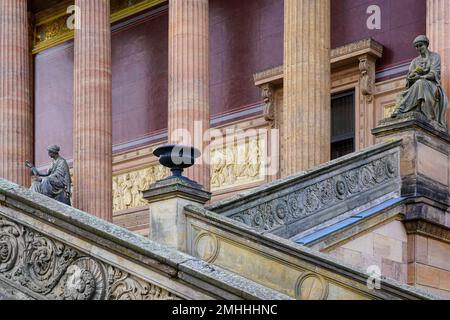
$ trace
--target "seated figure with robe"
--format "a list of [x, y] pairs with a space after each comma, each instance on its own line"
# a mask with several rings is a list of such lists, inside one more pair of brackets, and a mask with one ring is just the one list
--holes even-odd
[[407, 77], [406, 89], [398, 98], [396, 107], [391, 117], [396, 118], [399, 114], [414, 112], [420, 113], [426, 117], [426, 119], [436, 123], [440, 129], [447, 131], [447, 119], [448, 99], [441, 85], [441, 58], [439, 54], [429, 51], [429, 40], [425, 35], [420, 35], [414, 41], [414, 45], [420, 55], [412, 61]]
[[48, 154], [52, 160], [52, 165], [46, 174], [42, 174], [27, 160], [25, 164], [29, 169], [30, 167], [33, 180], [31, 190], [45, 195], [58, 201], [71, 206], [70, 195], [71, 197], [71, 180], [69, 167], [65, 159], [59, 155], [60, 148], [56, 145], [48, 146]]

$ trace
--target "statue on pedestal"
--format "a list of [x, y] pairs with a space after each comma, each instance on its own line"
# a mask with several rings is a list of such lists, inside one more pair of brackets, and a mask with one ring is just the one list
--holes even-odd
[[51, 168], [48, 170], [47, 174], [42, 174], [28, 161], [25, 162], [25, 166], [31, 169], [31, 172], [33, 179], [31, 190], [45, 195], [58, 201], [71, 206], [70, 195], [71, 197], [71, 180], [69, 168], [66, 160], [59, 155], [60, 148], [56, 145], [52, 145], [47, 148], [49, 157], [53, 159]]
[[414, 45], [420, 55], [412, 61], [407, 77], [406, 90], [399, 97], [392, 118], [394, 118], [403, 113], [417, 112], [425, 116], [427, 120], [434, 122], [443, 130], [447, 131], [447, 121], [448, 99], [441, 86], [441, 58], [439, 54], [429, 51], [429, 40], [425, 35], [420, 35], [414, 41]]

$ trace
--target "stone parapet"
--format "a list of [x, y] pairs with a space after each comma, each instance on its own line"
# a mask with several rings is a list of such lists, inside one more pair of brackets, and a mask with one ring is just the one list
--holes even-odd
[[408, 299], [440, 299], [415, 288], [384, 277], [380, 280], [380, 290], [372, 290], [367, 285], [370, 275], [355, 267], [312, 249], [300, 246], [289, 240], [267, 233], [194, 205], [186, 206], [185, 212], [187, 219], [187, 235], [188, 253], [215, 265], [240, 274], [247, 278], [297, 299], [304, 300], [327, 300]]
[[[84, 212], [68, 206], [4, 180], [0, 178], [0, 234], [6, 243], [7, 257], [0, 262], [0, 296], [16, 299], [43, 299], [112, 300], [121, 299], [144, 300], [171, 299], [260, 299], [267, 300], [290, 299], [290, 297], [216, 266], [211, 265], [191, 256], [169, 248]], [[68, 283], [85, 283], [78, 291]]]
[[259, 230], [276, 234], [285, 238], [289, 238], [333, 218], [362, 206], [400, 196], [399, 151], [400, 140], [381, 144], [327, 163], [307, 171], [264, 185], [253, 190], [207, 206], [207, 209], [241, 222]]

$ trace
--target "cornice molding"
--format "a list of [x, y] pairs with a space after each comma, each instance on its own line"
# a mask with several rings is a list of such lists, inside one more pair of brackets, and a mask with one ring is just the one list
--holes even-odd
[[[67, 12], [68, 7], [74, 4], [74, 0], [67, 0], [52, 8], [35, 14], [35, 25], [33, 35], [32, 53], [35, 54], [54, 46], [70, 40], [74, 38], [74, 30], [69, 29], [67, 26], [67, 21], [72, 14]], [[168, 0], [111, 0], [111, 23], [114, 23], [145, 10], [166, 2]]]

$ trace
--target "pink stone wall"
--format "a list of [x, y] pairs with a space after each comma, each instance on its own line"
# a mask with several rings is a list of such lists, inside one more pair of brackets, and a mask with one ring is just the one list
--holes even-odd
[[211, 112], [212, 116], [253, 104], [261, 102], [260, 90], [254, 86], [253, 74], [283, 64], [283, 0], [210, 0], [210, 57], [211, 65], [210, 70]]
[[112, 39], [112, 78], [113, 91], [113, 144], [123, 143], [155, 132], [159, 130], [167, 128], [168, 79], [168, 14], [167, 11], [155, 17], [151, 17], [132, 26], [120, 28], [113, 32]]
[[[253, 73], [283, 64], [283, 0], [210, 0], [210, 100], [211, 116], [215, 117], [224, 113], [261, 103], [260, 90], [253, 85]], [[122, 143], [149, 135], [167, 127], [167, 84], [168, 14], [166, 10], [160, 15], [114, 31], [112, 39], [113, 83], [113, 144]], [[377, 64], [377, 70], [407, 62], [417, 55], [410, 43], [416, 34], [425, 33], [425, 0], [332, 0], [332, 47], [336, 47], [371, 36], [385, 46], [384, 58]], [[64, 44], [41, 53], [35, 56], [36, 101], [35, 106], [36, 162], [39, 166], [48, 163], [45, 147], [51, 143], [61, 144], [64, 156], [70, 159], [72, 154], [73, 47]], [[370, 30], [366, 29], [367, 7], [372, 4], [378, 4], [382, 11], [382, 30]]]
[[450, 299], [450, 244], [439, 240], [419, 235], [408, 235], [408, 284], [411, 284], [447, 299]]
[[73, 155], [73, 133], [73, 75], [74, 57], [73, 42], [69, 42], [49, 49], [43, 52], [39, 53], [35, 56], [35, 161], [37, 166], [41, 166], [50, 163], [46, 149], [51, 144], [58, 144], [61, 148], [61, 155], [67, 159], [71, 159]]
[[382, 275], [394, 279], [403, 283], [407, 283], [407, 234], [401, 221], [394, 221], [379, 227], [371, 232], [361, 236], [334, 249], [328, 253], [340, 260], [365, 270], [370, 266], [374, 265], [380, 268]]
[[[412, 43], [416, 35], [426, 33], [426, 0], [331, 0], [332, 26], [332, 49], [365, 38], [371, 37], [382, 44], [386, 48], [383, 57], [377, 64], [377, 69], [382, 69], [408, 61], [417, 55]], [[366, 25], [367, 19], [371, 16], [365, 12], [370, 5], [378, 5], [381, 10], [381, 30], [369, 30]]]

